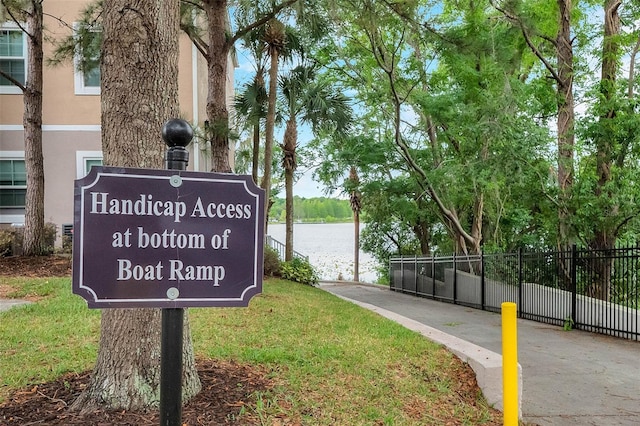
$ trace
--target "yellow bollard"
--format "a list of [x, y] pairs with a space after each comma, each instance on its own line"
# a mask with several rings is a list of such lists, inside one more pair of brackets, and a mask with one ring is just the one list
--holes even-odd
[[517, 319], [516, 304], [511, 302], [505, 302], [501, 304], [502, 318], [502, 351], [503, 373], [503, 426], [517, 426], [519, 421], [518, 392], [518, 370], [517, 347]]

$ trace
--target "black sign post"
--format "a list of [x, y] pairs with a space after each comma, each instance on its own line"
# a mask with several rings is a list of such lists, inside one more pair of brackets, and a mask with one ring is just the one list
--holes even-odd
[[[163, 308], [162, 314], [161, 361], [160, 396], [160, 426], [180, 426], [182, 422], [182, 410], [183, 330], [184, 312], [183, 308]], [[184, 120], [174, 119], [165, 124], [162, 131], [162, 135], [165, 142], [169, 147], [166, 154], [166, 169], [173, 170], [186, 170], [189, 156], [186, 146], [191, 142], [193, 135], [193, 130]]]
[[262, 292], [264, 236], [264, 191], [256, 186], [250, 176], [186, 171], [189, 156], [186, 147], [194, 136], [191, 127], [184, 120], [169, 120], [162, 130], [163, 137], [169, 148], [166, 154], [166, 169], [159, 170], [112, 167], [93, 167], [87, 176], [75, 181], [74, 192], [73, 291], [87, 301], [89, 308], [162, 308], [161, 374], [160, 387], [160, 417], [162, 426], [180, 426], [182, 413], [182, 355], [184, 307], [247, 307], [251, 298]]

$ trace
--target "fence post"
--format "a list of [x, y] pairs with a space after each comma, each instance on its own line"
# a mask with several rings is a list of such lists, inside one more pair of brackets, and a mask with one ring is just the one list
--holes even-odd
[[457, 271], [456, 258], [456, 254], [454, 251], [453, 256], [453, 303], [456, 304], [457, 294]]
[[432, 290], [431, 295], [432, 299], [435, 299], [436, 294], [436, 288], [435, 269], [435, 254], [432, 254], [431, 259], [431, 268], [432, 286]]
[[414, 293], [417, 297], [418, 293], [418, 269], [417, 254], [414, 259]]
[[518, 318], [521, 318], [522, 309], [523, 301], [523, 251], [521, 247], [518, 250], [518, 293], [517, 312]]
[[484, 252], [482, 251], [480, 255], [480, 259], [481, 263], [480, 262], [481, 274], [481, 309], [485, 311], [485, 296], [486, 298], [485, 291], [485, 267], [484, 256]]
[[571, 263], [571, 288], [572, 294], [571, 317], [572, 323], [575, 327], [576, 324], [577, 312], [577, 248], [576, 244], [572, 244]]
[[400, 291], [403, 292], [404, 292], [404, 256], [401, 255], [400, 258], [400, 267], [401, 271], [400, 278]]

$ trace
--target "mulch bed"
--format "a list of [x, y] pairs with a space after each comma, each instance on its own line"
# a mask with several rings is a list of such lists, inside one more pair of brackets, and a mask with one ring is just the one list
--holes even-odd
[[[67, 374], [52, 382], [36, 385], [30, 388], [17, 391], [10, 395], [7, 401], [0, 405], [0, 424], [9, 426], [16, 425], [24, 426], [31, 425], [72, 426], [76, 425], [95, 426], [117, 425], [130, 426], [159, 425], [160, 421], [159, 412], [99, 411], [86, 415], [70, 411], [68, 407], [89, 384], [90, 372], [79, 374]], [[254, 392], [265, 391], [273, 387], [273, 383], [265, 377], [265, 373], [252, 366], [242, 365], [237, 363], [208, 360], [198, 360], [197, 367], [202, 385], [202, 391], [191, 401], [183, 407], [182, 418], [183, 425], [253, 425], [260, 424], [258, 419], [251, 415], [250, 409], [238, 420], [238, 416], [243, 407], [255, 406]]]
[[8, 257], [0, 257], [0, 276], [14, 276], [37, 277], [62, 277], [71, 275], [71, 256], [42, 256], [34, 257], [10, 256]]

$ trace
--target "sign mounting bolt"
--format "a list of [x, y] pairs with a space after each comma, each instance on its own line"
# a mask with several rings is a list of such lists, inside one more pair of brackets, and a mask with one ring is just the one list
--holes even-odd
[[173, 287], [172, 287], [167, 290], [167, 297], [172, 300], [174, 300], [178, 298], [179, 296], [179, 291], [177, 288]]
[[174, 175], [170, 177], [170, 182], [171, 186], [176, 187], [176, 188], [181, 186], [182, 184], [182, 178], [178, 175]]

